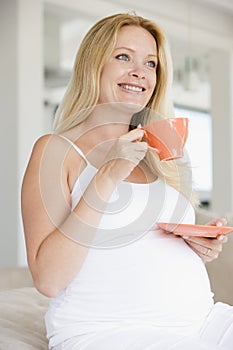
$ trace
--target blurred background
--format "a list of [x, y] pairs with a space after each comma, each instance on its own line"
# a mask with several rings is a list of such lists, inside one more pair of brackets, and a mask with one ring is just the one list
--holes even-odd
[[233, 30], [233, 0], [144, 0], [140, 3], [132, 0], [0, 0], [0, 36], [1, 40], [0, 71], [0, 96], [1, 118], [0, 138], [1, 152], [0, 212], [1, 218], [0, 247], [0, 267], [26, 266], [26, 258], [20, 210], [20, 190], [23, 174], [35, 140], [44, 133], [50, 133], [54, 112], [64, 93], [78, 47], [87, 30], [98, 20], [104, 16], [119, 12], [135, 12], [156, 21], [165, 31], [169, 39], [174, 65], [173, 95], [177, 116], [187, 116], [190, 120], [190, 133], [187, 146], [192, 162], [195, 186], [198, 191], [205, 210], [222, 215], [232, 215], [233, 211]]

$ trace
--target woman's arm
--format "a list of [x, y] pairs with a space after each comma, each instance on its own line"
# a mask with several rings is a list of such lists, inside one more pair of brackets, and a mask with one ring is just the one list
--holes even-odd
[[71, 173], [70, 169], [75, 167], [77, 178], [84, 167], [84, 162], [80, 156], [69, 151], [69, 145], [65, 145], [64, 141], [55, 136], [48, 135], [41, 138], [35, 144], [24, 178], [22, 188], [22, 212], [27, 252], [28, 262], [36, 288], [45, 295], [52, 297], [68, 285], [80, 269], [88, 251], [88, 247], [83, 246], [79, 242], [80, 235], [87, 235], [90, 243], [103, 214], [105, 206], [117, 184], [129, 175], [136, 165], [144, 158], [146, 151], [146, 144], [134, 142], [144, 134], [141, 130], [133, 130], [117, 140], [115, 144], [109, 153], [107, 160], [99, 170], [90, 183], [81, 199], [75, 208], [71, 211], [70, 181]]

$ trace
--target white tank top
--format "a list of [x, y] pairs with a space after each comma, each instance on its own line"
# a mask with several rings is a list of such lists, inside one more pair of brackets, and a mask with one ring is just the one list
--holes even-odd
[[[50, 306], [45, 318], [48, 338], [52, 347], [73, 336], [92, 334], [99, 331], [114, 327], [129, 325], [145, 325], [165, 327], [189, 327], [198, 324], [209, 312], [213, 304], [213, 295], [211, 291], [208, 275], [204, 264], [198, 255], [179, 237], [156, 229], [156, 222], [163, 222], [194, 223], [195, 219], [194, 210], [188, 201], [173, 188], [159, 179], [149, 184], [137, 184], [125, 182], [120, 183], [110, 200], [101, 221], [94, 240], [81, 269], [72, 282], [51, 301]], [[77, 146], [73, 145], [88, 164], [75, 184], [71, 195], [72, 199], [72, 209], [76, 206], [87, 186], [97, 171], [87, 160]]]

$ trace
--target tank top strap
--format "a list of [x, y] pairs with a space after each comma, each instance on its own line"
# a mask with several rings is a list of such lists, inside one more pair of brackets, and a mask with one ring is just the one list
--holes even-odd
[[68, 138], [66, 136], [59, 134], [56, 135], [62, 138], [68, 142], [77, 152], [85, 161], [88, 165], [89, 163], [89, 162], [84, 154], [80, 148], [73, 142]]

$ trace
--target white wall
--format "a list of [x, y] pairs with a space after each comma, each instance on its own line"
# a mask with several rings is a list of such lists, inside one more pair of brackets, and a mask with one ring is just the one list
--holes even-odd
[[1, 0], [0, 20], [1, 54], [1, 77], [0, 81], [1, 91], [0, 98], [2, 127], [0, 140], [2, 164], [1, 171], [1, 205], [0, 209], [1, 221], [0, 252], [0, 266], [12, 266], [26, 263], [20, 213], [20, 189], [23, 173], [33, 144], [36, 138], [44, 132], [42, 107], [43, 103], [43, 57], [42, 53], [43, 43], [43, 3], [39, 0]]
[[213, 211], [224, 214], [228, 212], [231, 217], [233, 214], [233, 101], [233, 50], [213, 50], [210, 61], [211, 73], [211, 90], [212, 96], [211, 101], [211, 112], [213, 120], [213, 184], [212, 207]]
[[18, 123], [17, 116], [17, 87], [16, 83], [17, 71], [17, 53], [16, 40], [17, 23], [16, 19], [17, 15], [16, 11], [15, 1], [11, 1], [7, 5], [7, 1], [1, 2], [0, 21], [1, 62], [0, 69], [0, 95], [1, 117], [0, 139], [1, 159], [1, 167], [0, 178], [1, 182], [0, 201], [1, 225], [0, 246], [0, 265], [17, 264], [17, 229], [18, 225], [17, 208], [18, 201], [17, 190], [17, 127]]

